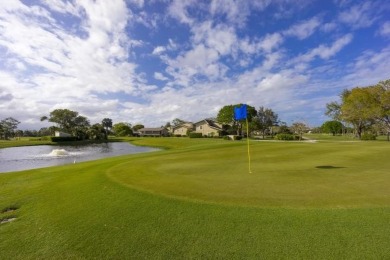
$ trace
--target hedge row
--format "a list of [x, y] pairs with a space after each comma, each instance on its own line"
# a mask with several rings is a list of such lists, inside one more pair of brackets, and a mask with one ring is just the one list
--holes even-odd
[[280, 140], [288, 140], [286, 141], [293, 140], [299, 140], [299, 136], [298, 136], [291, 134], [277, 134], [276, 136], [275, 134], [275, 139]]
[[78, 138], [73, 136], [69, 137], [51, 137], [51, 141], [54, 142], [65, 142], [74, 141], [78, 141]]
[[361, 140], [376, 140], [376, 135], [368, 133], [364, 133], [363, 135], [362, 133]]
[[198, 133], [193, 132], [189, 133], [189, 138], [202, 138], [202, 136], [203, 138], [202, 133]]

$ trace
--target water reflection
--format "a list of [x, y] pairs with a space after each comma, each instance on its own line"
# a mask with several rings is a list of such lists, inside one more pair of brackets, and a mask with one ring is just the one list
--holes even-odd
[[111, 146], [108, 145], [108, 143], [104, 143], [100, 148], [101, 148], [100, 152], [103, 153], [110, 153], [112, 150]]
[[116, 143], [109, 143], [95, 144], [80, 146], [50, 146], [46, 145], [42, 146], [33, 146], [17, 147], [0, 149], [0, 173], [46, 167], [80, 162], [128, 154], [141, 153], [159, 150], [154, 148], [136, 146], [123, 142], [118, 142]]

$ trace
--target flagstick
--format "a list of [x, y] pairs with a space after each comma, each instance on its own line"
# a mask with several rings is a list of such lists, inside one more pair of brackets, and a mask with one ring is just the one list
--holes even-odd
[[249, 129], [248, 118], [246, 118], [247, 134], [247, 140], [248, 156], [248, 161], [249, 169], [249, 173], [253, 173], [251, 171], [251, 163], [250, 154], [249, 139]]

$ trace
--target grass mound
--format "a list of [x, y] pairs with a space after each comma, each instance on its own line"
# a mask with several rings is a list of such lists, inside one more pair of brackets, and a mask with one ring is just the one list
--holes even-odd
[[158, 154], [139, 160], [135, 164], [131, 161], [117, 165], [108, 170], [108, 174], [112, 179], [136, 189], [143, 190], [171, 197], [227, 204], [267, 207], [370, 207], [379, 207], [389, 205], [390, 191], [390, 176], [387, 171], [390, 167], [386, 152], [389, 148], [387, 143], [280, 143], [253, 142], [251, 146], [252, 162], [252, 174], [248, 173], [248, 162], [245, 143], [231, 143], [223, 142], [215, 142], [207, 148], [190, 150], [186, 147], [167, 154]]

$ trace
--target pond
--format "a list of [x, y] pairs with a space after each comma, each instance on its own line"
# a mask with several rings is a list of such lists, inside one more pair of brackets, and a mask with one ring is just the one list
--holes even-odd
[[29, 146], [6, 148], [0, 149], [0, 173], [25, 170], [53, 166], [61, 165], [112, 157], [121, 155], [132, 154], [150, 152], [160, 150], [156, 148], [136, 146], [125, 142], [113, 142], [109, 143], [94, 144], [79, 146], [54, 146], [50, 145], [34, 146]]

